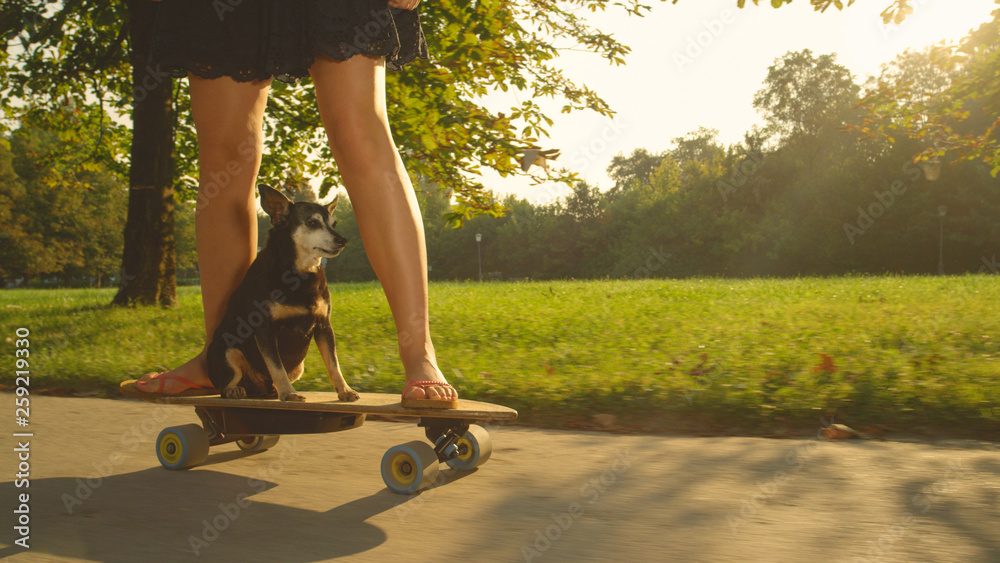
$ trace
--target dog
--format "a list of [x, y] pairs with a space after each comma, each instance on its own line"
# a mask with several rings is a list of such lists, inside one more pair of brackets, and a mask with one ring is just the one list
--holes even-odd
[[311, 340], [315, 340], [330, 379], [341, 401], [355, 401], [360, 397], [345, 381], [337, 359], [335, 338], [331, 323], [331, 300], [321, 259], [336, 257], [349, 241], [335, 231], [336, 223], [332, 216], [340, 198], [327, 205], [305, 202], [294, 203], [280, 192], [266, 185], [259, 185], [262, 206], [272, 223], [265, 248], [260, 252], [229, 299], [225, 314], [215, 332], [207, 352], [209, 378], [224, 398], [276, 398], [282, 401], [305, 401], [305, 397], [295, 391], [292, 385], [302, 374], [304, 360]]

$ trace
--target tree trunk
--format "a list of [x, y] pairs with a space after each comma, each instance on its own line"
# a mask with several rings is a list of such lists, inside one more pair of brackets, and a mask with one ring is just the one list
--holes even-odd
[[119, 291], [112, 302], [118, 305], [136, 304], [172, 306], [176, 303], [173, 166], [173, 81], [169, 74], [148, 64], [154, 17], [159, 3], [146, 0], [128, 1], [133, 90], [133, 133], [131, 149], [130, 186]]

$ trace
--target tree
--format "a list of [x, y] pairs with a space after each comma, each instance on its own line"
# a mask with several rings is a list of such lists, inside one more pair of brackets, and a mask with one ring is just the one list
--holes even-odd
[[609, 177], [616, 182], [613, 191], [620, 191], [626, 189], [632, 185], [637, 184], [649, 186], [655, 171], [665, 159], [665, 155], [652, 154], [643, 148], [637, 148], [627, 157], [622, 154], [614, 156], [607, 170]]
[[[893, 143], [898, 136], [919, 140], [922, 149], [916, 159], [922, 162], [934, 162], [949, 156], [953, 163], [976, 160], [988, 163], [994, 177], [1000, 173], [1000, 83], [996, 78], [996, 69], [1000, 67], [1000, 9], [993, 11], [993, 18], [954, 46], [939, 46], [928, 52], [918, 67], [902, 62], [898, 73], [884, 72], [875, 86], [871, 87], [859, 105], [867, 111], [867, 117], [853, 129], [865, 137], [880, 137]], [[928, 74], [947, 77], [947, 87], [940, 90], [941, 83], [933, 83], [939, 94], [930, 97], [924, 77]]]
[[[533, 98], [550, 97], [564, 101], [563, 111], [590, 109], [607, 116], [613, 112], [595, 92], [570, 80], [554, 64], [560, 49], [583, 49], [616, 64], [623, 64], [628, 48], [591, 25], [578, 13], [616, 7], [639, 16], [650, 8], [634, 0], [613, 3], [606, 0], [514, 0], [443, 0], [422, 6], [429, 41], [438, 58], [436, 64], [416, 64], [388, 77], [387, 94], [394, 128], [411, 172], [453, 190], [459, 207], [450, 217], [457, 223], [479, 213], [499, 214], [503, 207], [473, 178], [483, 168], [490, 168], [505, 176], [518, 173], [517, 159], [524, 150], [537, 146], [551, 122]], [[9, 119], [27, 99], [37, 104], [72, 93], [85, 99], [91, 97], [134, 119], [134, 142], [131, 153], [129, 224], [123, 256], [123, 285], [116, 302], [173, 303], [174, 244], [172, 239], [174, 198], [184, 201], [193, 199], [195, 142], [183, 89], [172, 90], [169, 74], [143, 64], [156, 3], [143, 0], [109, 3], [92, 0], [66, 0], [59, 5], [41, 0], [8, 0], [0, 13], [0, 32], [6, 45], [0, 56], [0, 105]], [[270, 143], [262, 168], [263, 178], [278, 177], [288, 166], [297, 166], [310, 176], [323, 178], [321, 196], [338, 183], [328, 151], [305, 83], [297, 86], [274, 85], [266, 126]], [[502, 113], [492, 113], [478, 104], [478, 97], [495, 89], [504, 90], [515, 88], [532, 98]], [[894, 0], [882, 15], [887, 20], [906, 17], [910, 0]], [[845, 7], [841, 0], [809, 0], [816, 10]], [[576, 177], [559, 169], [550, 178], [572, 185]], [[791, 0], [771, 0], [776, 8]], [[310, 159], [317, 150], [324, 158]]]
[[684, 136], [672, 139], [675, 146], [669, 153], [672, 160], [678, 164], [680, 184], [689, 186], [697, 183], [703, 178], [715, 176], [720, 170], [725, 153], [725, 149], [717, 142], [718, 130], [701, 127], [699, 129]]
[[565, 209], [567, 214], [572, 217], [578, 222], [585, 223], [589, 226], [600, 219], [602, 212], [602, 200], [601, 193], [597, 186], [592, 186], [582, 181], [573, 186], [573, 192], [566, 197], [565, 202]]
[[[130, 187], [119, 290], [112, 302], [117, 305], [136, 303], [169, 306], [176, 304], [176, 263], [174, 222], [175, 193], [173, 175], [173, 81], [163, 69], [152, 69], [145, 63], [151, 51], [152, 27], [158, 5], [146, 0], [127, 0], [127, 31], [130, 45], [129, 56], [131, 67], [133, 133], [132, 137], [129, 182]], [[119, 37], [125, 33], [126, 25], [118, 30]]]
[[115, 273], [120, 257], [122, 234], [120, 223], [123, 217], [125, 194], [124, 181], [120, 172], [90, 159], [91, 153], [122, 145], [123, 128], [110, 126], [100, 133], [98, 110], [91, 106], [79, 106], [69, 98], [66, 105], [56, 112], [33, 110], [25, 113], [18, 128], [0, 142], [0, 217], [4, 242], [0, 247], [0, 278], [61, 277], [66, 284], [80, 280], [98, 285]]
[[28, 253], [14, 241], [26, 240], [28, 236], [25, 226], [21, 223], [14, 221], [15, 204], [23, 200], [26, 196], [25, 189], [14, 169], [13, 158], [9, 140], [0, 135], [0, 225], [4, 225], [0, 232], [0, 279], [18, 278], [26, 268]]
[[767, 131], [778, 134], [784, 140], [800, 136], [817, 136], [824, 127], [843, 125], [844, 114], [856, 104], [859, 89], [848, 69], [836, 63], [836, 55], [828, 54], [815, 57], [809, 48], [801, 51], [787, 53], [770, 67], [762, 89], [755, 95], [753, 104], [763, 115], [767, 123]]
[[[893, 22], [897, 24], [901, 23], [907, 16], [913, 12], [912, 4], [916, 1], [914, 0], [892, 0], [889, 6], [881, 13], [884, 23]], [[856, 0], [815, 0], [810, 0], [810, 3], [816, 11], [824, 12], [832, 6], [836, 7], [839, 10], [843, 10], [847, 6], [852, 6]], [[775, 8], [779, 8], [785, 4], [790, 4], [793, 0], [770, 0], [770, 4]], [[737, 0], [737, 4], [740, 9], [745, 8], [746, 0]], [[752, 0], [755, 5], [759, 5], [759, 0]], [[675, 4], [680, 0], [672, 0]]]
[[[505, 176], [519, 173], [518, 155], [538, 142], [552, 122], [533, 99], [547, 97], [563, 100], [563, 112], [589, 109], [608, 116], [613, 112], [589, 87], [577, 85], [553, 64], [562, 48], [577, 48], [595, 53], [613, 64], [623, 64], [628, 48], [591, 25], [577, 12], [582, 8], [593, 11], [613, 5], [637, 16], [650, 9], [637, 1], [611, 2], [604, 0], [520, 0], [515, 2], [443, 0], [422, 5], [423, 23], [436, 63], [415, 63], [387, 78], [387, 98], [395, 133], [411, 174], [454, 190], [460, 220], [478, 213], [499, 213], [502, 208], [474, 178], [484, 166]], [[132, 116], [134, 124], [129, 221], [124, 260], [127, 281], [115, 302], [170, 303], [174, 299], [172, 221], [174, 190], [181, 200], [193, 199], [195, 146], [192, 124], [186, 115], [171, 126], [175, 109], [184, 113], [186, 99], [183, 90], [174, 95], [169, 74], [145, 64], [156, 4], [147, 0], [130, 0], [124, 4], [82, 0], [67, 0], [54, 8], [43, 0], [9, 0], [0, 16], [0, 32], [7, 41], [1, 71], [0, 104], [10, 117], [24, 99], [51, 99], [71, 91], [112, 103], [118, 111]], [[321, 196], [338, 184], [326, 140], [315, 125], [319, 120], [306, 81], [294, 86], [275, 83], [265, 126], [271, 142], [261, 170], [264, 178], [279, 176], [279, 171], [295, 166], [310, 176], [323, 178]], [[529, 99], [503, 113], [492, 113], [478, 103], [479, 97], [492, 90], [513, 89], [521, 90]], [[572, 184], [576, 176], [559, 169], [550, 178]], [[324, 158], [309, 158], [316, 151]]]

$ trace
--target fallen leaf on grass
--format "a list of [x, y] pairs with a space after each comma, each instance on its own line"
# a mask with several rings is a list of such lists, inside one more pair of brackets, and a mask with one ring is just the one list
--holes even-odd
[[821, 362], [811, 369], [815, 373], [824, 373], [831, 374], [836, 372], [837, 370], [832, 357], [826, 354], [821, 353], [817, 354], [821, 357]]
[[860, 439], [871, 439], [871, 436], [864, 432], [860, 432], [842, 424], [831, 424], [823, 429], [822, 432], [823, 437], [828, 440], [843, 440], [859, 438]]

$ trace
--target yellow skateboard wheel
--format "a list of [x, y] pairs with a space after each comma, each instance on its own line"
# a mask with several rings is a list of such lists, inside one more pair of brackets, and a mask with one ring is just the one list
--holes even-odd
[[207, 457], [210, 445], [208, 437], [204, 429], [195, 423], [179, 426], [169, 427], [160, 432], [156, 442], [156, 453], [161, 464], [168, 469], [177, 470], [198, 465], [204, 462]]
[[395, 493], [402, 494], [410, 494], [433, 483], [439, 472], [439, 464], [437, 456], [433, 448], [427, 443], [419, 441], [412, 441], [405, 444], [395, 446], [389, 449], [383, 457], [381, 465], [381, 473], [386, 486]]
[[451, 469], [461, 471], [469, 471], [488, 461], [492, 452], [492, 440], [487, 430], [478, 425], [470, 425], [468, 430], [455, 444], [459, 451], [459, 456], [445, 461]]

